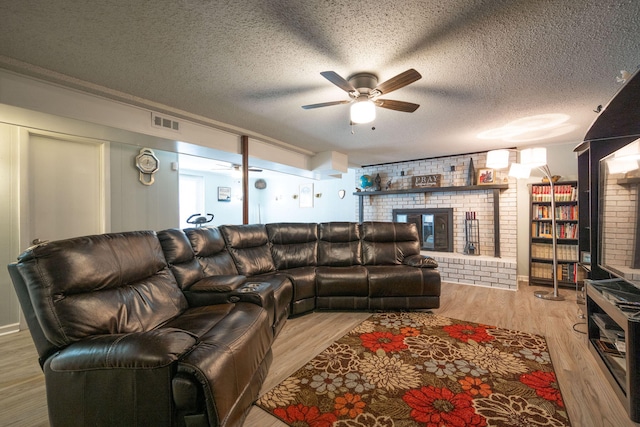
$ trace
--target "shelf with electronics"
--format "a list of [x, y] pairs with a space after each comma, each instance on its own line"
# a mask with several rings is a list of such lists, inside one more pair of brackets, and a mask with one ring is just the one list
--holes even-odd
[[[579, 267], [579, 260], [580, 256], [578, 242], [579, 237], [578, 220], [578, 202], [577, 181], [554, 182], [555, 196], [557, 255], [557, 274], [559, 286], [575, 288], [577, 283], [582, 282], [585, 277], [584, 270]], [[553, 257], [550, 183], [541, 183], [531, 184], [530, 209], [530, 264], [529, 283], [540, 285], [553, 285]]]
[[640, 422], [640, 370], [637, 345], [640, 340], [640, 290], [621, 279], [586, 280], [586, 291], [587, 299], [589, 349], [602, 370], [609, 375], [606, 376], [632, 420], [636, 422]]

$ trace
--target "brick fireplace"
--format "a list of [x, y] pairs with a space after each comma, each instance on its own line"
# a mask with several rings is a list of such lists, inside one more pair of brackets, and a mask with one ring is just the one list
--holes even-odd
[[[363, 167], [356, 172], [356, 177], [366, 174], [373, 176], [379, 174], [384, 182], [392, 181], [388, 191], [369, 196], [365, 193], [359, 193], [356, 215], [363, 221], [394, 221], [399, 210], [407, 214], [406, 220], [418, 224], [423, 236], [422, 219], [410, 218], [409, 215], [422, 215], [421, 210], [451, 210], [447, 233], [452, 236], [447, 245], [447, 250], [433, 248], [423, 249], [423, 253], [433, 256], [439, 263], [443, 281], [513, 289], [517, 288], [516, 262], [517, 190], [515, 180], [509, 183], [508, 188], [494, 190], [480, 186], [466, 188], [469, 160], [473, 159], [477, 169], [486, 163], [486, 152], [369, 166]], [[465, 213], [469, 211], [476, 212], [480, 227], [480, 256], [464, 255], [465, 241]], [[410, 177], [431, 174], [442, 174], [441, 188], [431, 192], [419, 193], [411, 192]], [[507, 171], [496, 171], [496, 182], [507, 184]], [[496, 203], [499, 208], [499, 215], [496, 209]], [[454, 246], [448, 249], [449, 242]]]

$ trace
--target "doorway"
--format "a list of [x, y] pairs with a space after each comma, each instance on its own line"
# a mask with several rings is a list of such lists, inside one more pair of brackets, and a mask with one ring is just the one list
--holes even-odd
[[21, 166], [21, 204], [23, 208], [21, 228], [23, 232], [21, 243], [24, 249], [35, 242], [56, 240], [79, 236], [103, 233], [106, 231], [106, 217], [105, 142], [80, 138], [60, 134], [35, 132], [24, 130], [21, 140], [21, 149], [24, 161]]

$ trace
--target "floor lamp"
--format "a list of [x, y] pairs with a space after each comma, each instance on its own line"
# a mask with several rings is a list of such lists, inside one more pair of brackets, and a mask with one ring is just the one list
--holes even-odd
[[[551, 209], [552, 261], [553, 292], [539, 291], [535, 291], [534, 295], [539, 298], [549, 300], [559, 301], [564, 300], [563, 296], [558, 293], [558, 281], [557, 238], [556, 219], [555, 190], [552, 175], [547, 164], [546, 148], [529, 148], [520, 151], [520, 163], [512, 163], [509, 171], [509, 175], [517, 178], [528, 178], [532, 169], [536, 168], [540, 170], [548, 180], [550, 185]], [[509, 166], [509, 150], [503, 149], [499, 150], [492, 150], [487, 153], [487, 167], [495, 169], [503, 169]]]

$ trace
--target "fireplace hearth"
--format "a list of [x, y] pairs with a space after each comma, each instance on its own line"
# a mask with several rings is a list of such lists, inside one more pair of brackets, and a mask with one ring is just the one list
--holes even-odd
[[418, 228], [421, 240], [421, 248], [425, 250], [448, 252], [453, 252], [453, 208], [425, 208], [423, 209], [394, 209], [392, 213], [394, 222], [404, 222], [415, 223]]

